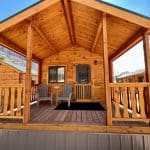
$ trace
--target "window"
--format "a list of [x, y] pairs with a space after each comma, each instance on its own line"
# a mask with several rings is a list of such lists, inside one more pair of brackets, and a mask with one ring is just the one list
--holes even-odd
[[91, 80], [91, 75], [90, 66], [86, 64], [82, 64], [84, 65], [77, 65], [76, 70], [76, 75], [77, 73], [76, 79], [77, 83], [84, 84], [86, 84], [90, 82]]
[[51, 83], [61, 83], [65, 82], [65, 67], [63, 66], [55, 66], [53, 67], [49, 67], [48, 74], [48, 82]]
[[144, 76], [140, 76], [139, 78], [138, 76], [138, 82], [144, 82]]

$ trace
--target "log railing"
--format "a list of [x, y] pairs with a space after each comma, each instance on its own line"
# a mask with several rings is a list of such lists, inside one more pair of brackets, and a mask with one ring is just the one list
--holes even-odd
[[91, 99], [92, 95], [92, 89], [91, 84], [75, 84], [74, 87], [74, 93], [76, 100], [86, 100]]
[[24, 85], [22, 84], [18, 84], [14, 85], [0, 85], [0, 118], [10, 118], [15, 119], [15, 118], [19, 119], [23, 119], [23, 112], [24, 96]]
[[36, 98], [37, 94], [36, 96], [37, 90], [37, 88], [38, 84], [34, 84], [36, 85], [32, 85], [31, 90], [31, 98], [30, 102], [33, 103], [31, 102], [35, 102], [37, 97]]
[[[76, 100], [82, 101], [83, 100], [90, 100], [92, 97], [92, 88], [91, 84], [78, 84], [76, 83], [71, 85], [73, 85], [73, 94], [72, 98]], [[49, 88], [51, 92], [52, 90], [54, 97], [55, 100], [55, 95], [58, 90], [61, 94], [61, 92], [63, 88], [64, 84], [49, 84]]]
[[149, 89], [149, 84], [147, 83], [110, 83], [109, 85], [110, 89], [110, 93], [112, 104], [112, 120], [117, 121], [140, 121], [149, 119], [146, 116], [146, 109], [145, 105], [146, 99], [145, 94], [148, 87]]

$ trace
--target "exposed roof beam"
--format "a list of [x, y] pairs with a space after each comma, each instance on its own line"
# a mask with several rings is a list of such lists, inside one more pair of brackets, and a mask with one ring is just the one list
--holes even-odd
[[[26, 57], [26, 50], [23, 48], [22, 48], [18, 45], [8, 39], [1, 35], [0, 36], [0, 45], [1, 45], [19, 54]], [[37, 62], [41, 62], [41, 59], [33, 54], [32, 56], [33, 60]]]
[[97, 31], [94, 42], [92, 47], [91, 52], [94, 52], [96, 45], [100, 36], [100, 34], [102, 30], [102, 21], [100, 21]]
[[43, 33], [39, 28], [40, 27], [38, 27], [33, 23], [32, 22], [32, 26], [42, 39], [46, 42], [50, 49], [53, 53], [57, 52], [57, 51], [53, 46], [49, 40], [47, 39]]
[[72, 12], [69, 0], [62, 0], [63, 10], [64, 8], [64, 13], [66, 20], [68, 28], [69, 35], [71, 40], [72, 45], [74, 46], [76, 44], [75, 35], [74, 29], [73, 20]]
[[114, 53], [109, 57], [110, 60], [114, 60], [121, 56], [122, 55], [134, 46], [139, 42], [142, 40], [143, 29], [141, 29], [129, 39]]
[[42, 10], [47, 8], [52, 5], [60, 1], [61, 0], [46, 0], [44, 1], [43, 1], [36, 5], [31, 7], [15, 16], [7, 20], [0, 24], [0, 32], [1, 32], [14, 25], [34, 15], [38, 13]]
[[77, 3], [85, 5], [98, 10], [103, 12], [107, 13], [116, 17], [118, 17], [125, 20], [136, 24], [146, 28], [150, 28], [150, 20], [141, 16], [139, 16], [135, 14], [128, 12], [112, 6], [105, 4], [101, 2], [99, 2], [95, 0], [72, 0], [73, 2], [77, 2]]

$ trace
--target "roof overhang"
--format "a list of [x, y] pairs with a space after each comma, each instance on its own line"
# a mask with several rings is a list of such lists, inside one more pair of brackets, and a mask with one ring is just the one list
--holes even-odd
[[[76, 41], [77, 46], [83, 47], [92, 52], [98, 52], [95, 50], [97, 47], [96, 43], [100, 43], [99, 39], [100, 39], [101, 28], [100, 28], [102, 16], [103, 12], [107, 14], [108, 41], [109, 57], [110, 58], [119, 53], [122, 54], [120, 51], [124, 52], [140, 40], [144, 31], [148, 30], [150, 34], [150, 19], [142, 17], [109, 5], [93, 0], [72, 0], [67, 3], [62, 3], [64, 0], [44, 0], [13, 17], [0, 24], [0, 43], [5, 46], [19, 53], [26, 55], [26, 29], [28, 22], [29, 18], [33, 18], [34, 38], [34, 43], [33, 58], [38, 61], [45, 58], [70, 46], [73, 40]], [[74, 38], [70, 43], [69, 36], [70, 34], [70, 38]], [[95, 16], [90, 18], [89, 15]], [[101, 47], [98, 48], [101, 49]]]

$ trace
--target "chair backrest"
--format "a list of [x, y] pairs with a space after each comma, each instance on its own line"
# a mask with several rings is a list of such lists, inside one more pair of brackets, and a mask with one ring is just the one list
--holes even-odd
[[68, 97], [70, 93], [71, 93], [73, 88], [72, 84], [65, 84], [63, 87], [63, 96], [64, 96]]
[[40, 84], [39, 86], [38, 84], [37, 91], [39, 95], [39, 97], [47, 97], [48, 95], [48, 85], [44, 84]]

